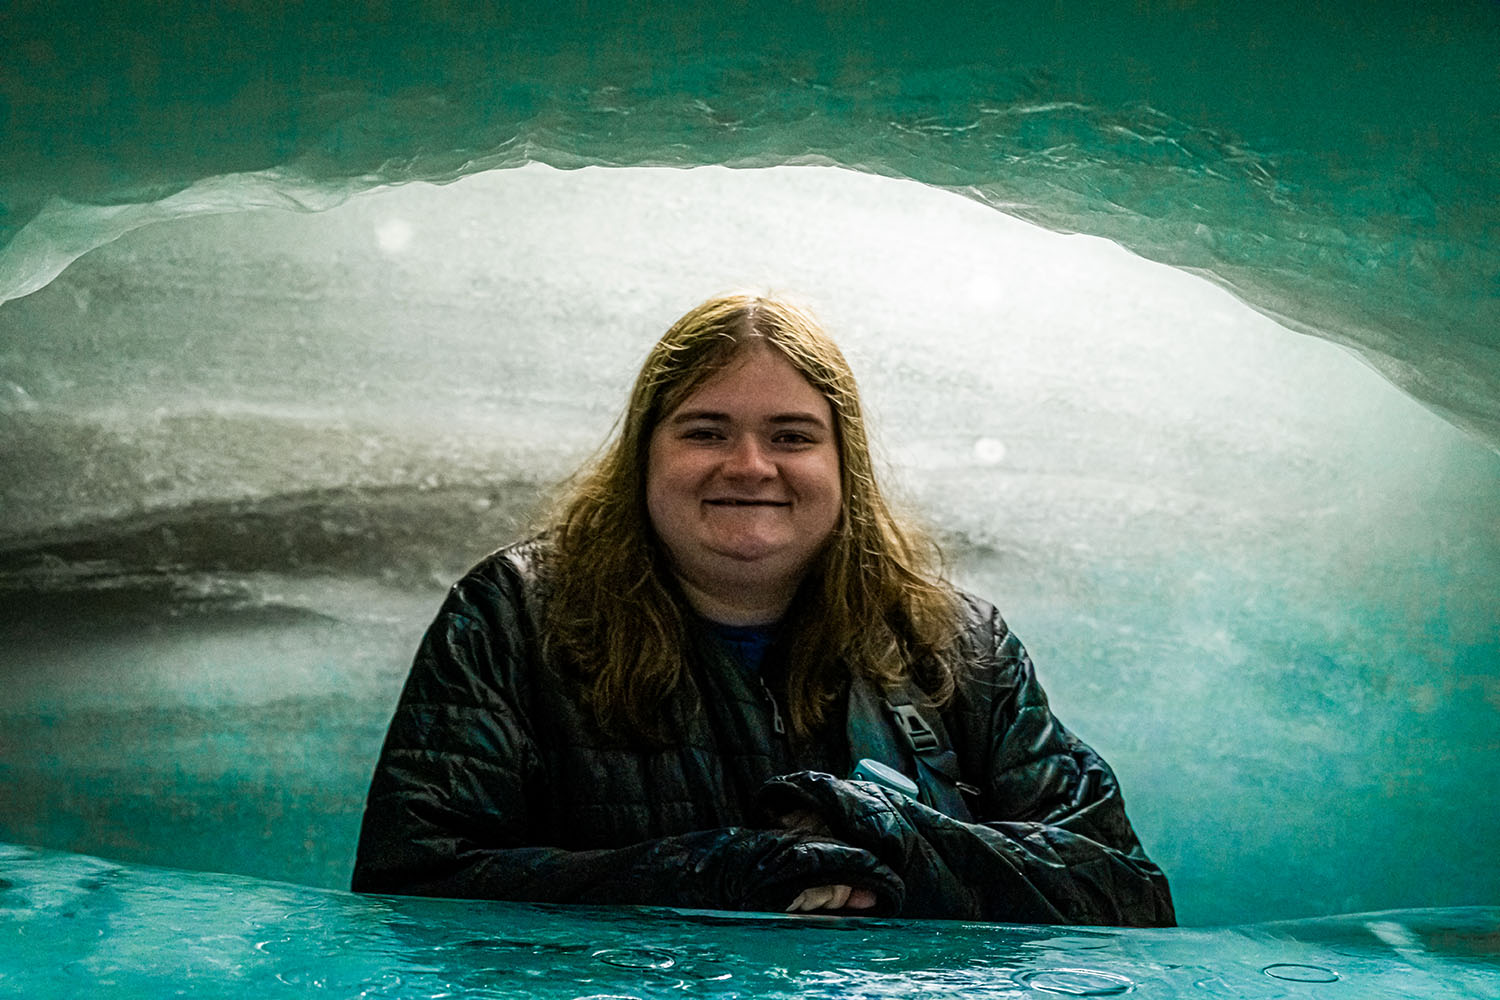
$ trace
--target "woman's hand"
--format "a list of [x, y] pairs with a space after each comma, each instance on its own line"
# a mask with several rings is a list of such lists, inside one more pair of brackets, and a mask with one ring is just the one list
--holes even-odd
[[786, 912], [810, 912], [820, 910], [863, 910], [872, 908], [876, 902], [875, 894], [867, 889], [858, 889], [847, 885], [816, 886], [802, 891], [787, 908]]
[[[869, 890], [841, 884], [812, 887], [801, 891], [787, 908], [787, 913], [802, 912], [850, 910], [864, 910], [873, 908], [876, 904], [876, 895]], [[776, 818], [781, 827], [814, 835], [828, 836], [830, 832], [827, 824], [816, 813], [806, 809], [795, 809]]]
[[778, 816], [776, 821], [781, 828], [821, 836], [827, 836], [831, 834], [830, 828], [820, 815], [807, 808], [798, 808]]

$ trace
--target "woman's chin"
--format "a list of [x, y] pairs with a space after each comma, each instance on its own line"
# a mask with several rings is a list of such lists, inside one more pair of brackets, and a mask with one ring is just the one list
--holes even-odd
[[769, 579], [794, 575], [798, 562], [783, 546], [764, 539], [739, 539], [715, 547], [713, 553], [716, 561], [723, 566], [723, 571], [728, 575], [760, 579]]

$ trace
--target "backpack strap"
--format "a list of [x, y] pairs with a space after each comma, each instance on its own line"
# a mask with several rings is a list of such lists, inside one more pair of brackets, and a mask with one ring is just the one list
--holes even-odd
[[915, 706], [926, 699], [909, 679], [896, 689], [882, 692], [866, 679], [857, 677], [851, 680], [847, 726], [852, 764], [868, 757], [916, 778], [920, 802], [963, 822], [975, 821], [962, 794], [973, 789], [961, 781], [957, 758], [939, 714], [929, 705], [925, 714]]

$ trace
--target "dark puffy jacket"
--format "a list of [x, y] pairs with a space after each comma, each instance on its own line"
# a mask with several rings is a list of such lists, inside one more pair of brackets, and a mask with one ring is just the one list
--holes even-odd
[[[678, 739], [666, 748], [627, 747], [602, 735], [581, 702], [577, 681], [542, 655], [539, 632], [544, 594], [535, 570], [546, 549], [534, 541], [492, 554], [455, 585], [422, 642], [392, 721], [370, 789], [353, 878], [355, 891], [536, 901], [665, 905], [690, 908], [782, 910], [805, 887], [844, 883], [875, 892], [878, 914], [1039, 923], [1171, 925], [1174, 915], [1165, 877], [1139, 847], [1109, 765], [1052, 717], [1025, 652], [992, 607], [970, 598], [962, 646], [969, 670], [957, 696], [941, 713], [965, 780], [980, 790], [970, 803], [979, 822], [965, 824], [878, 785], [835, 778], [850, 771], [849, 750], [840, 718], [806, 741], [775, 732], [775, 680], [766, 688], [702, 643], [695, 652], [690, 691], [674, 701]], [[779, 828], [774, 818], [798, 808], [812, 810], [825, 827], [817, 833]]]

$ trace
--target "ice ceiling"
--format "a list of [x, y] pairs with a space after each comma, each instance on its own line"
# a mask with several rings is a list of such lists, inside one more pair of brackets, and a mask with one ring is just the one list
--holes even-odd
[[952, 189], [1053, 229], [1107, 236], [1143, 256], [1206, 275], [1291, 327], [1353, 346], [1400, 387], [1495, 446], [1500, 442], [1500, 81], [1500, 9], [1484, 0], [1427, 5], [1284, 1], [1260, 4], [1071, 2], [977, 5], [806, 2], [781, 4], [461, 3], [46, 3], [24, 0], [3, 14], [6, 54], [0, 69], [0, 302], [39, 289], [81, 254], [151, 220], [270, 204], [318, 210], [372, 186], [449, 179], [536, 160], [558, 166], [832, 163]]

